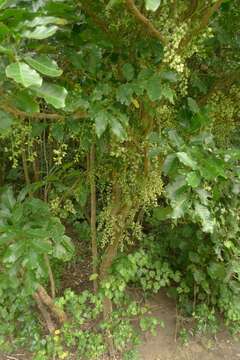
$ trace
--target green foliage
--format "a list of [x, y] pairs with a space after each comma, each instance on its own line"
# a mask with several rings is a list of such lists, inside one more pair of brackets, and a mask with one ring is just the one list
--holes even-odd
[[73, 248], [70, 239], [64, 234], [65, 230], [59, 219], [51, 215], [50, 211], [47, 204], [38, 199], [30, 198], [25, 198], [25, 192], [20, 193], [16, 199], [11, 188], [7, 188], [2, 191], [1, 195], [0, 212], [1, 216], [0, 231], [0, 240], [1, 248], [0, 252], [2, 271], [0, 284], [1, 293], [19, 288], [25, 296], [32, 295], [40, 282], [47, 278], [48, 270], [44, 258], [45, 255], [49, 255], [49, 257], [64, 261], [69, 260], [73, 254]]
[[[0, 276], [2, 336], [8, 336], [12, 332], [17, 339], [21, 330], [25, 341], [32, 330], [34, 340], [31, 349], [39, 360], [54, 358], [67, 359], [75, 348], [79, 357], [94, 359], [106, 352], [105, 338], [110, 334], [116, 349], [124, 354], [125, 359], [137, 358], [130, 346], [139, 343], [131, 317], [143, 316], [144, 310], [126, 295], [126, 289], [136, 285], [141, 288], [145, 296], [166, 286], [184, 311], [195, 318], [199, 331], [216, 330], [215, 314], [222, 311], [227, 324], [237, 332], [239, 328], [239, 200], [240, 187], [239, 154], [239, 24], [240, 14], [238, 1], [176, 2], [155, 0], [123, 1], [32, 1], [0, 1], [0, 184], [1, 190], [0, 213]], [[76, 247], [86, 263], [94, 268], [88, 278], [100, 287], [97, 293], [68, 291], [56, 301], [71, 317], [55, 334], [44, 337], [36, 324], [36, 319], [28, 315], [33, 306], [32, 298], [39, 284], [47, 284], [49, 275], [46, 258], [60, 266], [74, 255], [72, 244], [61, 221], [71, 230], [75, 227], [79, 236]], [[141, 329], [154, 331], [157, 321], [149, 317], [140, 319]], [[108, 319], [100, 320], [107, 298], [112, 306]], [[21, 310], [27, 314], [25, 321], [20, 315]], [[59, 271], [53, 265], [53, 277]], [[72, 262], [79, 265], [77, 255]]]

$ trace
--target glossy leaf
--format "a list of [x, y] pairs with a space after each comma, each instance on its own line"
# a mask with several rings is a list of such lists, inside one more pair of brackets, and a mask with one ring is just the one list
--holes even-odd
[[23, 32], [22, 36], [27, 38], [30, 39], [42, 40], [48, 38], [52, 36], [57, 32], [58, 28], [58, 27], [54, 25], [50, 26], [46, 26], [42, 25], [41, 26], [37, 26], [33, 31], [31, 30], [27, 30]]
[[181, 162], [185, 165], [192, 168], [192, 169], [196, 169], [197, 165], [196, 161], [192, 159], [190, 155], [184, 152], [177, 152], [177, 156], [180, 161]]
[[33, 58], [29, 57], [25, 57], [25, 61], [33, 68], [42, 74], [51, 77], [59, 77], [62, 73], [62, 71], [58, 66], [56, 62], [45, 55], [40, 55], [40, 56]]
[[37, 94], [39, 96], [45, 99], [46, 102], [54, 107], [58, 109], [63, 108], [64, 108], [67, 94], [67, 90], [63, 87], [58, 85], [53, 84], [44, 82], [40, 88], [33, 88]]
[[188, 185], [192, 187], [193, 188], [194, 188], [198, 187], [201, 181], [201, 179], [199, 175], [195, 172], [190, 172], [187, 176], [186, 178], [187, 180]]
[[67, 24], [67, 20], [65, 19], [53, 16], [43, 16], [39, 17], [35, 17], [32, 21], [25, 21], [25, 26], [32, 28], [34, 28], [38, 26], [43, 26], [51, 24], [60, 25], [65, 25]]
[[159, 7], [161, 3], [161, 0], [145, 0], [145, 5], [147, 10], [150, 10], [155, 12]]
[[101, 137], [101, 136], [105, 131], [108, 125], [109, 121], [109, 117], [107, 112], [105, 111], [101, 111], [103, 112], [100, 112], [94, 117], [96, 129], [96, 133], [99, 138]]
[[35, 86], [39, 88], [42, 84], [42, 79], [38, 73], [28, 65], [22, 62], [16, 62], [18, 63], [13, 63], [7, 66], [5, 71], [7, 76], [8, 77], [12, 79], [16, 82], [19, 83], [25, 87]]
[[202, 223], [202, 227], [203, 231], [209, 233], [213, 233], [214, 229], [214, 222], [211, 218], [211, 216], [210, 212], [207, 207], [204, 206], [199, 203], [196, 203], [195, 206], [196, 215], [199, 217]]

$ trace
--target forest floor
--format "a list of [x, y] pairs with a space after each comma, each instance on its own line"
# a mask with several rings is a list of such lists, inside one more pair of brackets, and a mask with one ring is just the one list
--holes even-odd
[[[240, 339], [236, 340], [224, 329], [218, 332], [217, 336], [190, 336], [185, 338], [185, 344], [183, 345], [183, 338], [177, 336], [181, 326], [176, 326], [177, 320], [176, 305], [174, 301], [166, 295], [166, 291], [162, 290], [158, 294], [153, 296], [146, 301], [150, 308], [154, 309], [151, 315], [156, 317], [164, 323], [164, 327], [158, 327], [156, 337], [149, 333], [144, 335], [142, 344], [139, 346], [140, 360], [240, 360]], [[82, 246], [76, 242], [76, 244], [79, 249], [79, 256], [82, 260], [67, 266], [61, 277], [61, 289], [70, 288], [78, 293], [86, 289], [88, 289], [93, 285], [89, 281], [89, 277], [91, 273], [90, 262], [87, 258], [88, 255], [80, 253]], [[32, 356], [28, 353], [24, 351], [20, 351], [10, 355], [2, 354], [0, 348], [0, 360], [31, 360]], [[142, 297], [140, 293], [131, 289], [132, 295], [137, 300]], [[190, 328], [191, 322], [183, 325]], [[75, 359], [74, 354], [72, 358], [67, 360]], [[104, 358], [103, 360], [115, 360]], [[122, 360], [118, 356], [118, 360]]]
[[[143, 360], [240, 360], [240, 340], [236, 340], [228, 334], [227, 330], [221, 330], [215, 337], [205, 336], [195, 336], [189, 337], [184, 345], [181, 338], [176, 339], [176, 326], [176, 307], [174, 301], [169, 298], [162, 290], [161, 292], [147, 301], [151, 308], [156, 307], [152, 314], [164, 322], [164, 327], [159, 327], [156, 337], [149, 333], [145, 334], [142, 344], [139, 347], [140, 359]], [[19, 353], [8, 355], [1, 355], [1, 348], [0, 350], [0, 360], [31, 360], [31, 356], [23, 353], [19, 354]], [[114, 360], [105, 358], [100, 360]]]
[[150, 306], [159, 305], [158, 309], [152, 313], [154, 315], [164, 322], [164, 328], [159, 328], [156, 336], [152, 336], [151, 334], [147, 334], [143, 343], [139, 348], [141, 360], [240, 360], [240, 340], [235, 340], [230, 336], [226, 330], [220, 331], [215, 337], [201, 336], [188, 337], [185, 345], [182, 344], [181, 338], [176, 339], [176, 312], [176, 308], [175, 303], [164, 294], [164, 292], [161, 292], [150, 300]]

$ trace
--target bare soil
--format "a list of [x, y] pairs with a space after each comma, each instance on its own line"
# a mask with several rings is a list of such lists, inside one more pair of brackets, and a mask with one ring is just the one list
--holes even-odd
[[150, 300], [150, 305], [159, 305], [159, 308], [152, 313], [163, 321], [165, 325], [164, 328], [159, 328], [158, 331], [157, 336], [152, 336], [151, 334], [147, 334], [143, 343], [139, 348], [141, 357], [141, 360], [226, 360], [240, 360], [240, 340], [236, 340], [231, 337], [225, 329], [221, 331], [214, 337], [200, 336], [202, 337], [189, 337], [187, 344], [183, 345], [180, 338], [176, 339], [176, 312], [176, 308], [174, 302], [170, 299], [162, 292]]

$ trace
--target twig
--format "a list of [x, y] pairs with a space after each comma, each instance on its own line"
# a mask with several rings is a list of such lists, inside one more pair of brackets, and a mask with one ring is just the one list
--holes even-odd
[[46, 264], [48, 272], [49, 279], [51, 288], [51, 295], [54, 300], [56, 292], [55, 290], [56, 286], [55, 288], [55, 283], [53, 274], [49, 259], [47, 254], [44, 255], [44, 260]]
[[29, 191], [28, 192], [30, 197], [34, 196], [33, 195], [31, 189], [30, 191], [31, 182], [28, 168], [26, 156], [24, 148], [22, 151], [22, 161], [24, 173], [24, 176], [26, 184], [29, 187]]
[[162, 34], [156, 29], [149, 19], [142, 14], [136, 6], [134, 2], [134, 0], [126, 0], [126, 4], [129, 9], [138, 21], [144, 25], [147, 29], [150, 34], [161, 41], [164, 44], [166, 44], [166, 41]]
[[[95, 172], [95, 166], [96, 148], [94, 143], [93, 143], [90, 150], [89, 160], [90, 170], [90, 177], [91, 199], [91, 231], [92, 263], [92, 268], [93, 274], [97, 274], [97, 267], [98, 253], [97, 244], [96, 223], [96, 193]], [[98, 285], [97, 283], [97, 279], [94, 279], [93, 283], [94, 287], [94, 291], [97, 292]]]

